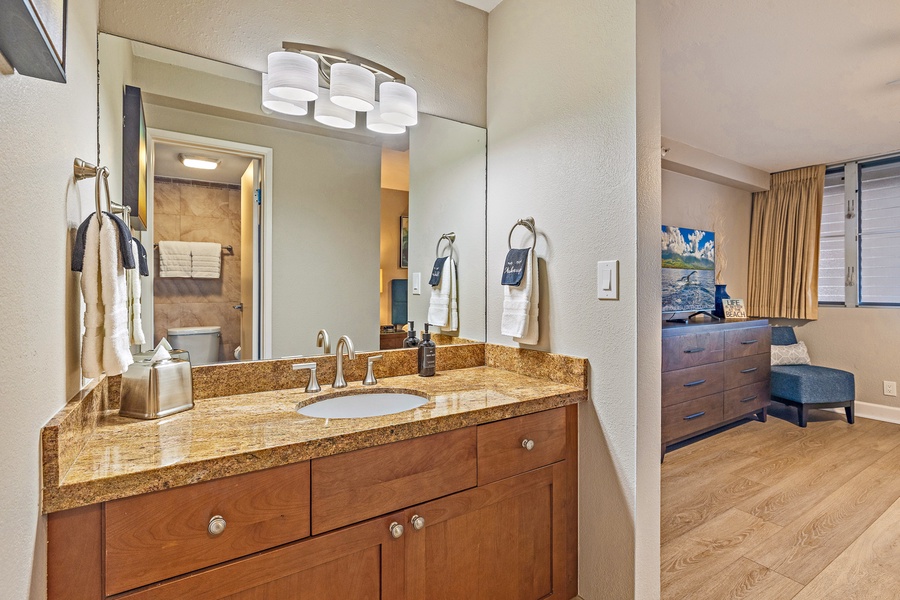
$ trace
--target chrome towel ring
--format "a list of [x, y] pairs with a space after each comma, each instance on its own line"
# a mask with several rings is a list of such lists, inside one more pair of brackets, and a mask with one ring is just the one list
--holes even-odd
[[105, 188], [107, 212], [118, 212], [123, 214], [125, 222], [130, 224], [130, 207], [118, 204], [112, 201], [108, 180], [110, 173], [108, 167], [96, 166], [76, 157], [74, 161], [74, 179], [78, 181], [91, 178], [96, 178], [95, 193], [95, 199], [96, 209], [95, 214], [98, 221], [102, 224], [101, 189], [101, 177]]
[[436, 258], [441, 258], [440, 250], [441, 242], [447, 239], [449, 252], [448, 256], [452, 258], [454, 248], [453, 244], [456, 238], [455, 232], [450, 232], [442, 234], [437, 243], [436, 248]]
[[513, 232], [517, 227], [522, 226], [529, 230], [533, 237], [531, 248], [532, 252], [534, 251], [536, 244], [536, 231], [534, 217], [527, 217], [527, 218], [518, 220], [510, 230], [508, 238], [508, 247], [511, 251], [512, 247], [511, 241]]

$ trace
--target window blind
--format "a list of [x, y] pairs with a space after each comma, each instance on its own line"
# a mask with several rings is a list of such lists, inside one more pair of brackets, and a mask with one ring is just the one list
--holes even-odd
[[828, 169], [825, 177], [819, 249], [819, 268], [818, 283], [819, 303], [828, 303], [843, 304], [845, 300], [845, 207], [844, 168]]
[[859, 268], [860, 302], [864, 304], [900, 304], [900, 159], [888, 159], [862, 164], [860, 170], [859, 251]]

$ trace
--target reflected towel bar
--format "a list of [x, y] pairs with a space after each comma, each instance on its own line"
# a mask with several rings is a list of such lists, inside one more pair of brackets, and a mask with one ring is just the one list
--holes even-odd
[[[234, 255], [234, 250], [232, 245], [222, 245], [222, 252], [228, 255]], [[158, 250], [159, 244], [154, 244], [153, 247], [154, 250]]]

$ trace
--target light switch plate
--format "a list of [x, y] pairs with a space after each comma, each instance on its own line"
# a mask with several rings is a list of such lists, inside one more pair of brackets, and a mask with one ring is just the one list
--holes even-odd
[[597, 266], [597, 295], [598, 299], [605, 299], [618, 300], [618, 260], [613, 261], [598, 261]]
[[413, 273], [412, 278], [412, 295], [421, 295], [421, 273]]

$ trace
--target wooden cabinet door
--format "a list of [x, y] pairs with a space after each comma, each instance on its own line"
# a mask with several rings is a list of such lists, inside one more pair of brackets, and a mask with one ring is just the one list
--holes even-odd
[[[570, 600], [566, 596], [566, 463], [562, 462], [437, 500], [406, 511], [407, 595], [410, 600], [537, 600], [541, 599]], [[423, 519], [421, 530], [415, 530], [414, 517]]]
[[306, 540], [287, 545], [140, 590], [126, 596], [130, 600], [170, 600], [177, 597], [197, 600], [405, 600], [405, 542], [408, 532], [396, 540], [390, 535], [392, 522], [402, 522], [404, 515], [399, 513]]

